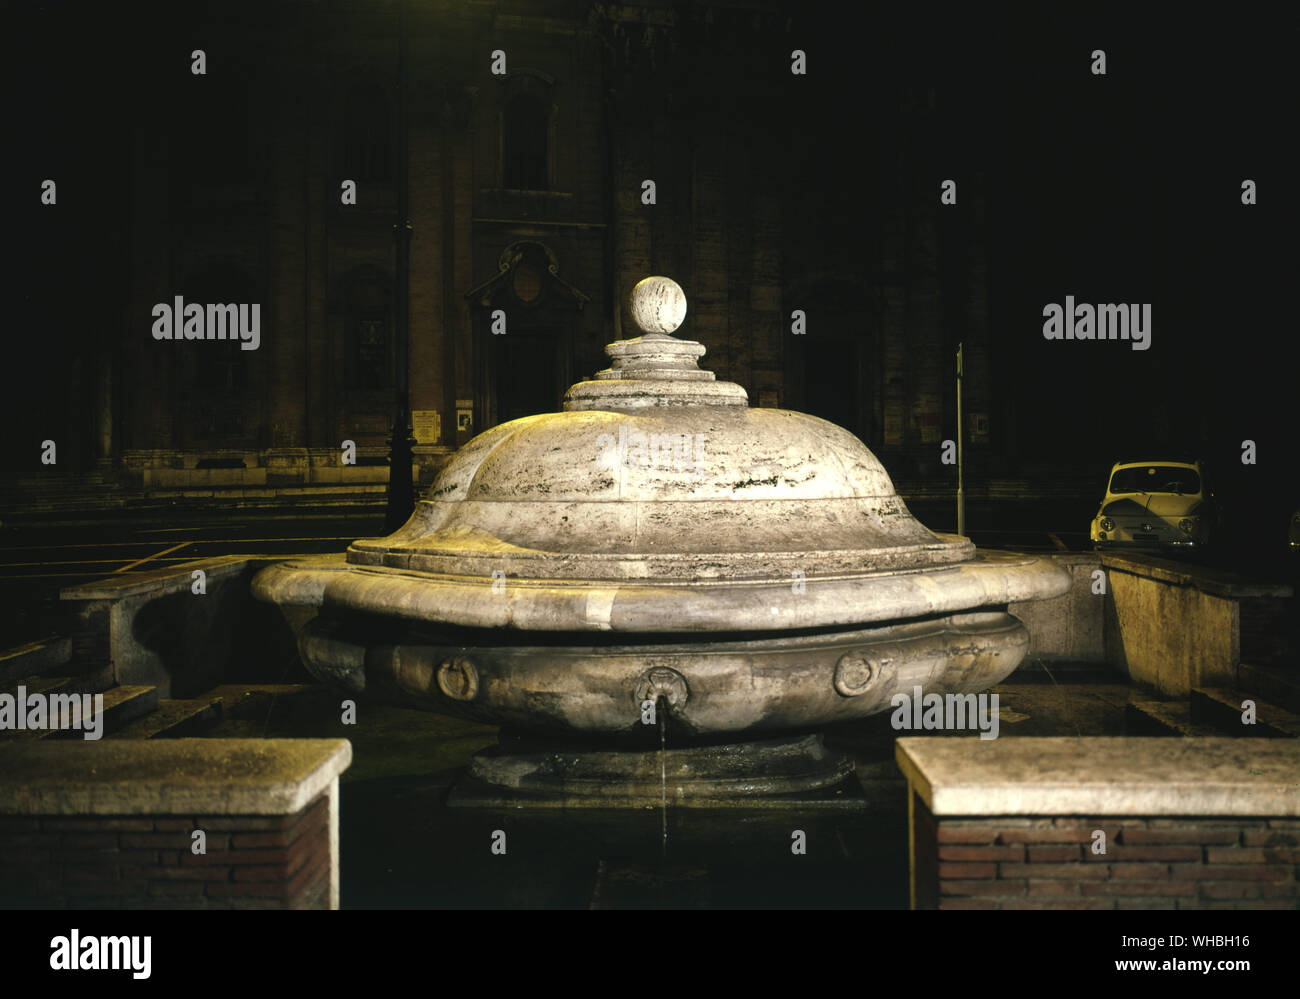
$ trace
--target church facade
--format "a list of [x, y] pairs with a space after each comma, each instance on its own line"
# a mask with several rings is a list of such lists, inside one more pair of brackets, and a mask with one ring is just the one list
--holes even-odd
[[[606, 366], [603, 344], [631, 334], [626, 295], [640, 277], [664, 273], [685, 288], [690, 310], [681, 334], [706, 344], [705, 367], [747, 389], [751, 405], [801, 409], [856, 432], [895, 474], [938, 477], [942, 442], [955, 436], [955, 342], [964, 340], [966, 437], [977, 460], [990, 439], [988, 330], [980, 176], [964, 177], [956, 205], [940, 203], [944, 171], [931, 138], [935, 91], [893, 76], [898, 67], [884, 58], [848, 93], [788, 4], [478, 3], [298, 3], [252, 8], [246, 19], [205, 19], [176, 34], [176, 45], [205, 54], [201, 75], [187, 62], [167, 87], [139, 85], [140, 113], [124, 115], [123, 297], [102, 371], [82, 373], [91, 416], [74, 430], [80, 469], [112, 469], [144, 490], [382, 490], [401, 372], [406, 372], [414, 442], [413, 475], [426, 484], [454, 449], [498, 422], [559, 408], [565, 387]], [[154, 307], [171, 302], [259, 305], [259, 341], [195, 339], [157, 340]], [[396, 226], [410, 224], [407, 336], [398, 329]], [[399, 220], [399, 156], [405, 155], [408, 215]], [[346, 441], [355, 444], [355, 463], [340, 460]]]

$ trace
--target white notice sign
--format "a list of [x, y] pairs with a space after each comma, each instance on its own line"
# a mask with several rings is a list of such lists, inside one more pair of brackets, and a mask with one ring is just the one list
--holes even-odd
[[441, 435], [440, 424], [440, 412], [435, 410], [414, 410], [412, 414], [412, 427], [414, 436], [418, 444], [437, 444]]

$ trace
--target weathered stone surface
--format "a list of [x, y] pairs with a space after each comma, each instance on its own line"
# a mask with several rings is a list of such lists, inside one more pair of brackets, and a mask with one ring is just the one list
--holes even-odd
[[1261, 740], [1118, 737], [991, 739], [911, 738], [896, 741], [896, 760], [912, 787], [935, 816], [1136, 815], [1207, 816], [1300, 816], [1300, 744], [1288, 739]]
[[[302, 653], [318, 674], [347, 689], [407, 705], [540, 731], [598, 733], [611, 737], [644, 738], [643, 703], [666, 696], [675, 742], [721, 733], [747, 738], [762, 733], [787, 732], [857, 719], [888, 708], [892, 696], [920, 687], [939, 693], [983, 690], [999, 682], [1021, 662], [1028, 641], [1024, 628], [1012, 615], [985, 611], [849, 631], [743, 639], [732, 636], [702, 636], [696, 641], [662, 641], [652, 644], [590, 644], [573, 635], [573, 644], [522, 644], [505, 635], [485, 633], [468, 649], [461, 634], [438, 640], [416, 634], [376, 640], [349, 630], [347, 624], [315, 622], [302, 632]], [[845, 665], [871, 660], [874, 670]]]
[[[564, 412], [515, 419], [472, 439], [449, 461], [406, 525], [391, 537], [356, 541], [344, 558], [310, 557], [267, 568], [255, 579], [254, 593], [264, 600], [319, 613], [300, 633], [299, 649], [315, 675], [355, 692], [541, 733], [586, 733], [620, 745], [644, 736], [643, 706], [657, 702], [669, 714], [675, 747], [789, 735], [885, 710], [896, 692], [974, 693], [996, 684], [1020, 663], [1029, 642], [1024, 628], [1006, 606], [1066, 594], [1070, 576], [1049, 561], [1021, 555], [979, 554], [967, 538], [931, 533], [910, 514], [880, 461], [850, 432], [816, 417], [774, 408], [748, 409], [744, 392], [698, 368], [703, 345], [662, 335], [679, 317], [664, 284], [655, 284], [639, 337], [610, 344], [611, 367], [569, 389]], [[507, 787], [515, 771], [495, 765], [479, 776]], [[518, 632], [549, 633], [531, 642]]]
[[[251, 654], [254, 641], [261, 659], [275, 662], [278, 649], [291, 650], [293, 633], [273, 612], [250, 597], [251, 578], [268, 560], [238, 555], [205, 559], [129, 574], [112, 575], [63, 589], [59, 596], [80, 622], [75, 642], [82, 660], [110, 660], [116, 683], [155, 686], [163, 698], [194, 697], [230, 676], [249, 681], [249, 663], [259, 659]], [[193, 574], [200, 570], [204, 576], [204, 593], [195, 594]]]
[[827, 749], [818, 735], [663, 750], [634, 750], [569, 746], [503, 734], [500, 745], [476, 754], [469, 769], [470, 777], [499, 788], [566, 799], [571, 805], [606, 806], [612, 804], [657, 805], [664, 801], [672, 807], [710, 807], [726, 799], [812, 793], [842, 782], [854, 772], [851, 758]]
[[1104, 622], [1105, 594], [1099, 592], [1093, 574], [1101, 568], [1101, 560], [1098, 554], [1073, 552], [1040, 556], [1071, 574], [1069, 590], [1059, 597], [1014, 603], [1007, 609], [1023, 621], [1030, 633], [1029, 658], [1073, 662], [1105, 662]]
[[[999, 607], [1043, 593], [1054, 594], [1066, 585], [1066, 577], [1047, 563], [1033, 557], [983, 553], [970, 562], [933, 571], [792, 580], [791, 574], [781, 581], [745, 580], [617, 581], [510, 579], [494, 591], [491, 575], [461, 577], [379, 567], [350, 567], [339, 556], [295, 560], [265, 569], [255, 582], [255, 593], [264, 599], [367, 612], [410, 622], [446, 623], [474, 627], [553, 631], [711, 632], [745, 629], [775, 631], [813, 627], [845, 627], [926, 615]], [[804, 592], [797, 592], [793, 582], [804, 582]]]
[[672, 279], [660, 275], [643, 279], [634, 286], [630, 296], [630, 313], [637, 326], [646, 333], [670, 334], [680, 327], [687, 313], [687, 302], [682, 288]]
[[1156, 580], [1174, 585], [1191, 587], [1201, 592], [1231, 599], [1258, 597], [1290, 597], [1294, 591], [1289, 585], [1245, 577], [1233, 572], [1199, 565], [1189, 565], [1173, 560], [1145, 556], [1137, 557], [1120, 553], [1108, 552], [1101, 556], [1102, 563], [1107, 569]]
[[[1290, 586], [1247, 579], [1232, 573], [1150, 557], [1138, 558], [1107, 553], [1102, 558], [1109, 585], [1106, 607], [1105, 638], [1109, 660], [1136, 681], [1170, 697], [1187, 697], [1193, 688], [1204, 686], [1233, 686], [1241, 659], [1241, 610], [1243, 600], [1291, 596]], [[1179, 627], [1169, 627], [1169, 621], [1181, 622]]]
[[92, 743], [42, 740], [38, 743], [16, 743], [0, 745], [0, 815], [94, 815], [183, 814], [244, 815], [295, 813], [331, 786], [351, 761], [351, 744], [345, 739], [173, 739]]

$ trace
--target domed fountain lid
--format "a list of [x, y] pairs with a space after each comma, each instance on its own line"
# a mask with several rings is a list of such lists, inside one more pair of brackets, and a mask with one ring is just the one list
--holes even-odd
[[[636, 285], [630, 310], [643, 335], [608, 345], [611, 367], [568, 389], [562, 412], [526, 417], [497, 426], [471, 440], [450, 459], [406, 525], [390, 537], [355, 541], [337, 572], [298, 574], [286, 587], [324, 590], [301, 598], [430, 623], [551, 630], [690, 631], [805, 628], [860, 623], [995, 604], [1039, 595], [1033, 572], [1010, 571], [1034, 560], [978, 556], [968, 539], [931, 533], [910, 514], [878, 459], [850, 432], [808, 414], [749, 406], [744, 389], [698, 367], [703, 345], [671, 336], [685, 317], [686, 301], [675, 281], [655, 276]], [[980, 572], [955, 571], [978, 561]]]

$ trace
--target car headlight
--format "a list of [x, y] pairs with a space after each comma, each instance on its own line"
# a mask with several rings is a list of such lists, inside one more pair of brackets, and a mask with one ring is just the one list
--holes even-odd
[[1183, 519], [1179, 524], [1179, 528], [1186, 534], [1190, 534], [1196, 529], [1196, 521], [1191, 519]]
[[1108, 532], [1113, 530], [1115, 526], [1113, 520], [1105, 517], [1101, 519], [1100, 524], [1101, 529]]

